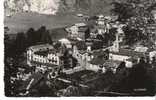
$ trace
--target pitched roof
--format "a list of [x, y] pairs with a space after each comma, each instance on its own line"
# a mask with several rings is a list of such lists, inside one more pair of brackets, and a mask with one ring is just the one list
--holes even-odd
[[50, 50], [40, 51], [36, 51], [35, 54], [43, 56], [46, 56], [51, 53], [57, 53], [57, 50], [53, 49], [54, 50]]
[[59, 42], [67, 44], [65, 43], [70, 44], [72, 43], [67, 39], [67, 38], [63, 38], [59, 40]]
[[87, 45], [86, 45], [85, 41], [77, 41], [76, 44], [78, 50], [86, 50], [87, 49]]
[[109, 60], [105, 61], [104, 65], [107, 67], [114, 67], [116, 64], [117, 66], [122, 62], [120, 61], [112, 60]]
[[31, 63], [42, 65], [49, 66], [47, 67], [52, 67], [56, 68], [58, 66], [53, 64], [47, 63], [43, 63], [35, 61], [31, 61]]
[[29, 49], [35, 50], [38, 49], [36, 50], [43, 49], [41, 50], [46, 49], [48, 48], [49, 49], [53, 49], [53, 46], [49, 44], [40, 44], [42, 45], [37, 45], [29, 47]]
[[79, 50], [80, 55], [81, 54], [84, 54], [88, 51], [84, 50]]
[[98, 50], [93, 51], [92, 55], [93, 54], [95, 56], [102, 56], [106, 54], [107, 53], [103, 50], [102, 49]]
[[86, 24], [84, 23], [76, 23], [75, 26], [81, 27], [82, 26], [86, 26]]
[[104, 57], [100, 56], [102, 57], [96, 57], [91, 60], [90, 63], [94, 65], [103, 65], [104, 64], [106, 60], [105, 61]]
[[111, 51], [109, 52], [111, 53], [119, 55], [128, 56], [133, 56], [142, 57], [146, 54], [145, 53], [139, 52], [129, 49], [121, 49], [123, 48], [119, 49], [119, 52], [115, 52]]

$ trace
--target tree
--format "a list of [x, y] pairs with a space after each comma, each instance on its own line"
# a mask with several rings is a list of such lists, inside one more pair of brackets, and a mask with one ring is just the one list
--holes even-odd
[[89, 38], [90, 36], [90, 29], [89, 26], [85, 32], [85, 40]]
[[112, 11], [115, 15], [118, 15], [118, 21], [120, 21], [126, 24], [127, 25], [124, 30], [126, 37], [125, 39], [126, 43], [132, 42], [130, 44], [137, 42], [136, 40], [143, 40], [148, 41], [150, 40], [149, 33], [150, 32], [148, 28], [149, 25], [155, 23], [154, 18], [151, 12], [152, 6], [156, 4], [156, 1], [154, 0], [121, 0], [113, 2], [114, 8]]
[[59, 50], [59, 47], [60, 49], [62, 45], [61, 42], [56, 42], [56, 44], [54, 46], [55, 49], [58, 50]]
[[125, 38], [124, 39], [126, 44], [131, 45], [132, 45], [137, 42], [143, 40], [144, 40], [148, 37], [146, 35], [142, 34], [141, 30], [133, 29], [130, 27], [127, 26], [123, 28], [123, 30], [125, 33]]
[[43, 43], [47, 43], [52, 44], [52, 42], [49, 31], [47, 29], [44, 34], [42, 34], [41, 42]]
[[41, 26], [37, 31], [36, 34], [36, 38], [38, 41], [36, 42], [45, 43], [50, 43], [51, 45], [52, 42], [49, 31], [47, 30], [45, 26]]
[[107, 40], [107, 44], [109, 44], [109, 46], [111, 42], [115, 41], [116, 38], [115, 37], [117, 33], [117, 28], [112, 28], [108, 30], [110, 31], [109, 32], [105, 34], [105, 40]]
[[25, 51], [26, 47], [26, 38], [24, 33], [22, 31], [21, 33], [17, 33], [17, 35], [14, 43], [12, 48], [13, 52], [11, 53], [14, 53], [15, 56], [19, 56], [20, 55]]
[[29, 46], [34, 45], [35, 44], [37, 40], [36, 35], [36, 31], [32, 28], [31, 28], [26, 32], [27, 38], [28, 47]]
[[14, 41], [10, 39], [9, 35], [7, 34], [5, 34], [4, 37], [4, 48], [5, 58], [12, 56], [11, 55], [12, 50], [11, 49], [12, 46]]
[[63, 96], [80, 96], [81, 95], [80, 90], [80, 88], [77, 81], [73, 81], [70, 86], [67, 87], [63, 94]]

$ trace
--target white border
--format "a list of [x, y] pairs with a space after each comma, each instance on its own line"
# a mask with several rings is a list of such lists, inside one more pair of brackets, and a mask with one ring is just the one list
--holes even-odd
[[4, 55], [4, 45], [2, 44], [4, 44], [3, 40], [4, 36], [4, 29], [3, 20], [4, 16], [3, 18], [4, 14], [3, 3], [3, 0], [0, 0], [0, 15], [1, 13], [0, 18], [0, 95], [1, 93], [0, 97], [4, 97], [4, 83], [3, 79], [4, 73], [4, 59], [3, 61]]
[[112, 100], [126, 100], [124, 99], [129, 100], [133, 100], [131, 99], [136, 100], [134, 99], [138, 100], [140, 99], [141, 100], [156, 100], [156, 98], [154, 97], [68, 97], [48, 98], [50, 97], [42, 98], [29, 98], [31, 97], [25, 98], [15, 98], [15, 97], [13, 98], [5, 97], [4, 92], [4, 83], [3, 79], [4, 73], [4, 58], [3, 60], [4, 56], [4, 40], [3, 42], [4, 36], [4, 16], [3, 1], [5, 0], [0, 0], [0, 15], [1, 13], [0, 18], [0, 100], [7, 100], [18, 99], [16, 100], [20, 99], [27, 100], [33, 99], [31, 100], [41, 99], [52, 100], [50, 99], [55, 100], [61, 99], [64, 100], [74, 100], [72, 99], [77, 100], [81, 99], [84, 100], [105, 100], [103, 99]]

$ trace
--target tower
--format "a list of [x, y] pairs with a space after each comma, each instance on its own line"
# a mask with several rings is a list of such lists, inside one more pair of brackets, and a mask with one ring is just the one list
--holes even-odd
[[112, 51], [117, 52], [119, 52], [119, 36], [120, 35], [116, 34], [116, 39], [113, 44]]

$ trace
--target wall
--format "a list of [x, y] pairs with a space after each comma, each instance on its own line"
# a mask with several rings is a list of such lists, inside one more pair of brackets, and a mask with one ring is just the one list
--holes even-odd
[[127, 59], [131, 58], [130, 57], [121, 55], [118, 55], [110, 53], [109, 56], [110, 61], [111, 60], [124, 61]]

